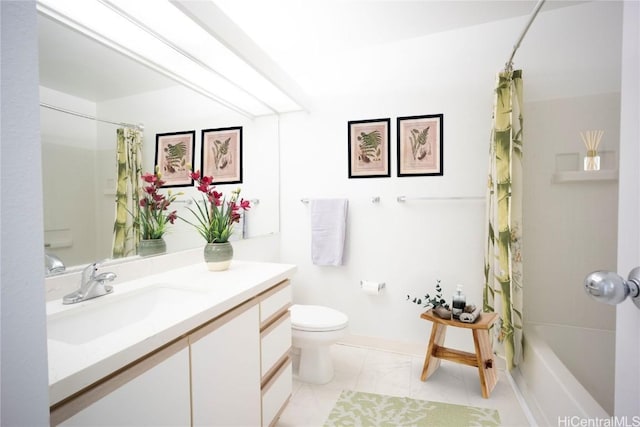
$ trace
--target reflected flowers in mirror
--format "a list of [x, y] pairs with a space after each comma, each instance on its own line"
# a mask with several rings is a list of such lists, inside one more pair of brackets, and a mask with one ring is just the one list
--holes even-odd
[[160, 192], [161, 187], [166, 183], [161, 179], [161, 175], [156, 168], [153, 174], [147, 172], [141, 175], [144, 186], [142, 190], [142, 196], [139, 202], [140, 209], [138, 219], [142, 239], [161, 239], [167, 229], [168, 223], [173, 224], [178, 217], [176, 210], [169, 211], [169, 206], [176, 200], [177, 196], [184, 193], [173, 193], [169, 189], [166, 195]]

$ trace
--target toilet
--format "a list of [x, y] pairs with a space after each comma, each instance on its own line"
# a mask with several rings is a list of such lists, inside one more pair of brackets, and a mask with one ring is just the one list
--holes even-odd
[[334, 376], [333, 364], [330, 353], [330, 346], [345, 335], [348, 324], [348, 318], [344, 313], [328, 307], [315, 305], [304, 305], [294, 304], [290, 308], [292, 331], [292, 344], [296, 352], [299, 348], [300, 358], [297, 373], [297, 379], [303, 382], [318, 384], [324, 384], [330, 381]]

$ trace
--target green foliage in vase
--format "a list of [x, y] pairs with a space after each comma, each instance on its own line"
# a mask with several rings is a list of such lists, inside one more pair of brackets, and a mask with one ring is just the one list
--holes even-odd
[[165, 181], [161, 179], [162, 175], [158, 171], [159, 167], [156, 167], [154, 174], [148, 173], [141, 174], [141, 179], [145, 185], [142, 192], [142, 196], [139, 201], [139, 209], [137, 213], [133, 214], [135, 223], [138, 224], [141, 231], [141, 238], [146, 240], [153, 239], [159, 239], [164, 235], [168, 224], [173, 224], [177, 218], [177, 210], [168, 211], [169, 206], [176, 200], [177, 196], [183, 194], [182, 192], [175, 194], [170, 189], [166, 195], [160, 192], [160, 188], [164, 185]]
[[250, 201], [242, 199], [238, 200], [240, 193], [240, 188], [232, 191], [230, 200], [225, 199], [223, 194], [215, 190], [213, 183], [213, 176], [205, 176], [200, 174], [200, 171], [190, 172], [190, 176], [197, 184], [197, 190], [203, 193], [201, 202], [194, 200], [196, 209], [186, 207], [192, 214], [196, 221], [192, 221], [181, 217], [179, 218], [194, 227], [207, 243], [226, 243], [233, 232], [233, 225], [239, 222], [240, 218], [240, 210], [247, 211], [250, 207]]
[[449, 306], [446, 302], [444, 298], [442, 298], [442, 289], [440, 285], [441, 281], [437, 279], [435, 290], [435, 296], [432, 298], [428, 292], [423, 298], [416, 297], [412, 297], [408, 294], [406, 299], [418, 305], [421, 305], [427, 308], [436, 308], [441, 306], [449, 310]]

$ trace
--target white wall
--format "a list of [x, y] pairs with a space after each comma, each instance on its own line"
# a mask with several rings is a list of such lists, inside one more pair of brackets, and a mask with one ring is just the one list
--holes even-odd
[[[96, 195], [101, 194], [102, 188], [97, 187], [95, 174], [96, 166], [97, 126], [95, 121], [43, 107], [40, 110], [41, 122], [40, 126], [42, 146], [43, 166], [44, 234], [47, 251], [60, 257], [67, 266], [79, 265], [95, 259], [103, 258], [107, 255], [99, 252], [96, 243], [98, 226], [96, 220]], [[96, 117], [96, 104], [90, 101], [40, 86], [40, 99], [42, 103]]]
[[1, 131], [0, 156], [1, 160], [0, 175], [0, 233], [0, 313], [0, 423], [4, 426], [48, 426], [48, 386], [44, 293], [41, 159], [39, 133], [37, 39], [36, 7], [33, 1], [1, 1], [0, 5], [1, 51], [0, 91]]
[[[322, 303], [342, 310], [350, 316], [351, 334], [426, 344], [429, 326], [418, 318], [421, 309], [405, 301], [406, 294], [419, 295], [433, 291], [436, 279], [441, 279], [445, 295], [449, 300], [457, 283], [464, 284], [469, 303], [482, 303], [484, 232], [484, 202], [412, 202], [398, 205], [395, 196], [483, 196], [486, 188], [487, 157], [495, 74], [501, 68], [525, 22], [523, 17], [395, 43], [326, 58], [326, 77], [314, 82], [313, 110], [308, 114], [284, 115], [281, 126], [282, 160], [282, 261], [299, 264], [299, 271], [294, 280], [294, 300], [303, 303]], [[619, 88], [620, 3], [598, 2], [541, 13], [516, 56], [516, 66], [524, 69], [525, 102], [616, 92]], [[396, 173], [395, 118], [399, 116], [444, 113], [444, 177], [397, 178]], [[309, 211], [299, 198], [348, 197], [350, 204], [345, 267], [319, 267], [311, 265]], [[347, 179], [347, 120], [391, 117], [392, 178]], [[385, 294], [374, 298], [359, 291], [360, 278], [387, 282]], [[451, 332], [448, 340], [463, 348], [472, 349], [470, 337]], [[527, 139], [528, 120], [525, 115], [525, 153], [536, 150]], [[369, 204], [370, 196], [381, 196], [380, 205]], [[553, 126], [564, 126], [560, 117]], [[575, 133], [573, 123], [566, 126]]]

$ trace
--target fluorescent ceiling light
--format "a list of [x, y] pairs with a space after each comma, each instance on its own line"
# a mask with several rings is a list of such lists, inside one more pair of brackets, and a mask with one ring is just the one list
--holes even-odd
[[168, 76], [238, 112], [251, 117], [270, 114], [302, 110], [301, 106], [197, 24], [166, 0], [82, 0], [38, 0], [39, 8], [42, 12], [163, 73]]

